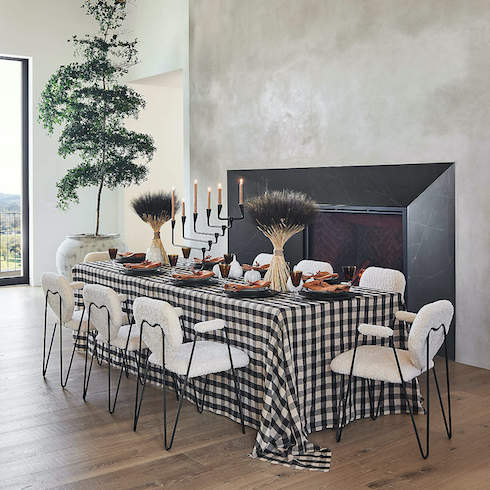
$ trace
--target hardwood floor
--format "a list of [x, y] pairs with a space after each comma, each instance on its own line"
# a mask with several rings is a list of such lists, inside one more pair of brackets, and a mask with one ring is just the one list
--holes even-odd
[[[403, 488], [490, 489], [490, 371], [457, 364], [451, 364], [454, 431], [453, 440], [447, 441], [436, 398], [432, 399], [431, 438], [431, 455], [427, 461], [420, 458], [408, 415], [388, 416], [374, 421], [362, 420], [348, 426], [344, 431], [342, 442], [337, 444], [332, 430], [311, 435], [313, 441], [333, 450], [332, 468], [329, 473], [294, 470], [248, 458], [256, 433], [250, 429], [242, 436], [239, 425], [223, 417], [208, 413], [199, 415], [191, 404], [185, 403], [173, 450], [169, 452], [162, 449], [161, 428], [161, 391], [151, 386], [147, 391], [138, 429], [134, 434], [131, 425], [134, 396], [134, 379], [123, 380], [116, 413], [112, 416], [107, 412], [106, 367], [94, 367], [87, 403], [82, 402], [81, 389], [83, 373], [82, 356], [76, 355], [68, 388], [64, 392], [59, 386], [57, 337], [46, 380], [41, 376], [41, 359], [43, 303], [41, 289], [26, 287], [0, 288], [1, 324], [0, 329], [0, 488], [37, 488], [112, 489], [169, 487], [210, 489], [297, 488], [353, 489], [358, 488], [384, 489]], [[65, 334], [65, 352], [70, 351], [70, 338]], [[171, 397], [171, 405], [175, 409], [175, 400]]]

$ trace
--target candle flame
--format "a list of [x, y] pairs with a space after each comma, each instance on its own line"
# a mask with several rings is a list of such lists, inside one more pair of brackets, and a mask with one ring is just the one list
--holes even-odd
[[194, 184], [197, 184], [198, 182], [198, 181], [196, 178], [194, 181]]

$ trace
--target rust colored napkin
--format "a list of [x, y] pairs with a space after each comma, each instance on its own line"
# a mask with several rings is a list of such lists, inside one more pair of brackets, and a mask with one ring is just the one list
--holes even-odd
[[144, 253], [137, 253], [131, 252], [128, 252], [124, 253], [118, 253], [118, 256], [126, 258], [142, 258], [146, 256], [146, 254]]
[[350, 290], [350, 286], [348, 285], [336, 284], [338, 285], [331, 285], [327, 283], [322, 280], [312, 280], [314, 281], [305, 282], [302, 287], [312, 291], [329, 292], [333, 293], [340, 292], [346, 292]]
[[[211, 256], [206, 256], [204, 260], [204, 263], [215, 264], [217, 264], [224, 261], [224, 257], [217, 257], [211, 258]], [[195, 262], [200, 264], [202, 263], [202, 259], [198, 258], [194, 258], [194, 260]]]
[[229, 291], [235, 291], [250, 290], [268, 287], [270, 285], [270, 281], [259, 280], [252, 283], [247, 284], [237, 283], [228, 283], [224, 285], [224, 289], [228, 290]]
[[260, 266], [258, 265], [253, 265], [243, 264], [242, 267], [244, 271], [254, 270], [259, 271], [267, 271], [270, 265], [271, 264], [264, 264]]
[[313, 275], [311, 275], [303, 274], [302, 280], [306, 280], [310, 279], [319, 280], [335, 279], [339, 278], [337, 273], [332, 273], [325, 271], [321, 272], [319, 272]]
[[211, 271], [196, 271], [192, 273], [177, 273], [172, 275], [173, 278], [181, 280], [198, 279], [206, 279], [214, 276], [214, 273]]
[[128, 269], [139, 269], [137, 270], [144, 269], [153, 269], [158, 267], [161, 266], [161, 262], [150, 262], [146, 260], [138, 264], [124, 264], [124, 267]]

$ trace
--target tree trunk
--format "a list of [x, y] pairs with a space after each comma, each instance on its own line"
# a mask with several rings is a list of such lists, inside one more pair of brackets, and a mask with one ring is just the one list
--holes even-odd
[[104, 183], [104, 179], [102, 179], [99, 185], [97, 198], [96, 219], [96, 230], [95, 235], [98, 236], [99, 234], [100, 211], [101, 195]]

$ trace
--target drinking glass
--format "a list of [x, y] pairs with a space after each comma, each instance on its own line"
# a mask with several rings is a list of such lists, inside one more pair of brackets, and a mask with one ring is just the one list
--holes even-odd
[[118, 249], [116, 248], [109, 248], [108, 250], [109, 256], [112, 262], [113, 261], [116, 259], [117, 256], [117, 253]]
[[178, 254], [169, 254], [168, 256], [170, 264], [171, 267], [175, 267], [177, 265], [178, 259]]
[[298, 287], [300, 285], [303, 273], [301, 272], [303, 271], [291, 271], [290, 275], [292, 284], [294, 287]]
[[189, 264], [189, 259], [191, 251], [191, 248], [189, 247], [182, 247], [182, 254], [185, 260], [184, 261], [185, 265], [188, 266]]
[[351, 285], [355, 275], [357, 268], [356, 266], [342, 266], [342, 269], [345, 281], [349, 283]]
[[295, 296], [299, 297], [300, 286], [303, 274], [303, 272], [298, 270], [297, 271], [291, 270], [290, 273], [291, 283], [294, 288], [295, 288], [294, 293]]
[[224, 260], [226, 264], [231, 264], [233, 262], [234, 254], [224, 254]]
[[231, 268], [230, 264], [222, 263], [220, 263], [219, 266], [220, 271], [222, 279], [226, 282], [227, 279], [229, 275], [230, 269]]

